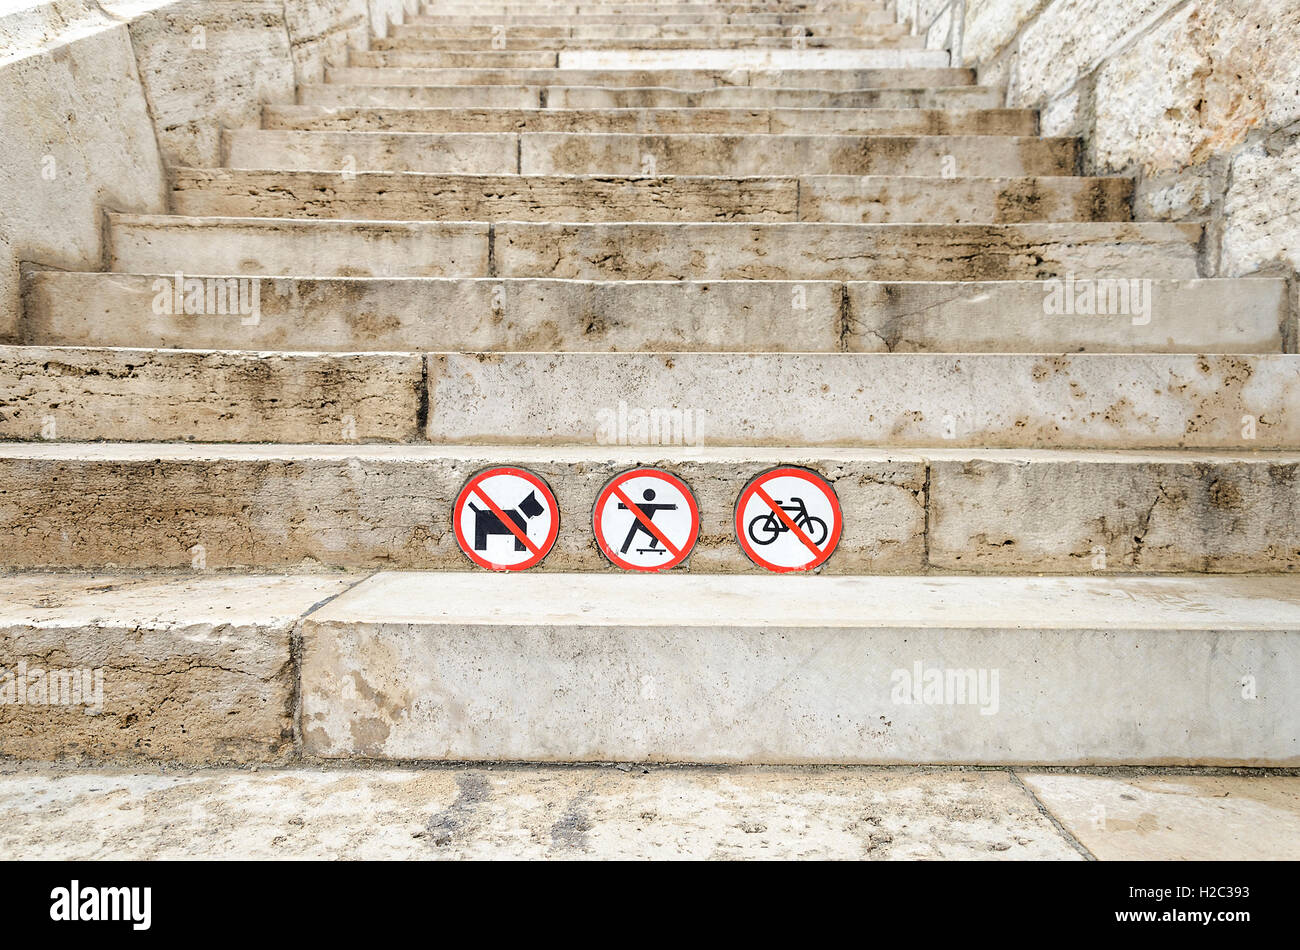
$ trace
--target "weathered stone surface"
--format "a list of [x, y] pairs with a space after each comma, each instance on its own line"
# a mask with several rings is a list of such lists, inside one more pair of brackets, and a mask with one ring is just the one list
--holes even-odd
[[286, 29], [283, 3], [266, 1], [212, 4], [198, 0], [183, 0], [134, 18], [130, 24], [131, 40], [164, 157], [170, 165], [215, 165], [220, 163], [219, 134], [222, 127], [256, 126], [263, 101], [292, 101], [295, 78], [290, 39]]
[[535, 224], [506, 222], [495, 227], [495, 264], [500, 275], [588, 279], [851, 279], [902, 280], [1033, 279], [1076, 275], [1163, 278], [1198, 277], [1197, 248], [1201, 225], [1083, 223], [967, 226], [788, 224]]
[[[903, 578], [743, 578], [383, 573], [368, 579], [302, 621], [302, 727], [305, 753], [330, 758], [539, 761], [684, 761], [740, 763], [949, 763], [1293, 765], [1300, 762], [1300, 713], [1288, 699], [1300, 683], [1300, 593], [1291, 579]], [[907, 685], [917, 668], [959, 672], [963, 688], [916, 701]], [[1249, 702], [1234, 685], [1245, 670], [1276, 686]]]
[[[1121, 178], [1049, 177], [922, 177], [915, 154], [902, 162], [904, 174], [893, 176], [836, 175], [800, 178], [800, 220], [851, 223], [1014, 223], [1076, 221], [1130, 221], [1132, 180]], [[984, 155], [988, 165], [1000, 165], [995, 155]], [[938, 155], [938, 165], [946, 161], [946, 155]]]
[[798, 220], [800, 181], [794, 178], [670, 177], [455, 175], [402, 172], [360, 172], [345, 179], [336, 172], [235, 169], [179, 169], [171, 172], [172, 211], [185, 215], [435, 221], [765, 221]]
[[411, 86], [349, 85], [338, 83], [318, 83], [301, 85], [298, 91], [299, 102], [329, 106], [394, 106], [460, 108], [537, 108], [539, 104], [539, 89], [515, 84], [485, 87], [465, 86]]
[[1296, 456], [1260, 454], [1213, 457], [1119, 453], [1050, 453], [1035, 457], [981, 456], [946, 459], [931, 451], [929, 562], [940, 570], [1065, 573], [1079, 571], [1288, 572], [1300, 569], [1300, 531]]
[[487, 276], [489, 260], [488, 223], [417, 222], [347, 222], [277, 219], [202, 218], [140, 215], [110, 215], [108, 269], [140, 273], [295, 275], [387, 277]]
[[[942, 50], [885, 48], [875, 49], [789, 49], [787, 40], [783, 48], [751, 48], [698, 50], [650, 49], [562, 49], [559, 54], [559, 69], [674, 69], [693, 68], [750, 70], [752, 78], [757, 70], [784, 71], [891, 69], [905, 70], [946, 69], [949, 65], [949, 54]], [[820, 81], [806, 85], [820, 85]]]
[[1100, 860], [1157, 861], [1280, 861], [1300, 859], [1300, 776], [1147, 775], [1139, 776], [1023, 773], [1020, 779], [1078, 841]]
[[[32, 759], [153, 759], [200, 764], [286, 760], [292, 755], [295, 681], [289, 643], [295, 620], [316, 604], [345, 590], [356, 579], [299, 577], [145, 577], [21, 574], [6, 576], [0, 598], [0, 684], [7, 701], [0, 705], [0, 755]], [[79, 696], [72, 691], [73, 676], [87, 687]]]
[[244, 169], [178, 169], [171, 172], [171, 210], [182, 215], [399, 220], [601, 222], [815, 221], [849, 223], [1019, 223], [1031, 221], [1129, 221], [1130, 180], [1065, 177], [997, 179], [896, 176], [719, 177], [662, 175], [655, 177], [540, 175], [452, 175], [411, 172], [361, 172], [345, 178], [336, 172]]
[[0, 548], [0, 566], [162, 568], [190, 567], [198, 545], [209, 569], [304, 569], [371, 568], [477, 570], [459, 549], [451, 529], [451, 507], [464, 482], [477, 471], [495, 465], [525, 465], [548, 481], [561, 504], [560, 531], [555, 547], [537, 571], [612, 571], [592, 535], [592, 509], [603, 486], [618, 472], [649, 463], [666, 466], [691, 485], [701, 505], [701, 536], [685, 570], [707, 573], [760, 573], [736, 545], [732, 518], [735, 501], [748, 479], [779, 464], [802, 464], [821, 472], [834, 484], [845, 515], [845, 536], [823, 570], [828, 573], [916, 573], [924, 567], [925, 467], [920, 456], [882, 452], [700, 449], [692, 444], [697, 430], [710, 420], [671, 418], [654, 429], [638, 424], [637, 407], [628, 408], [629, 423], [620, 428], [617, 408], [608, 421], [608, 445], [576, 448], [329, 447], [4, 445], [0, 443], [0, 522], [10, 542]]
[[5, 48], [0, 53], [0, 213], [0, 343], [14, 340], [19, 328], [19, 265], [28, 261], [59, 268], [88, 269], [100, 260], [103, 205], [156, 213], [166, 208], [163, 172], [127, 29], [78, 3], [38, 6], [0, 18]]
[[[1088, 0], [1051, 0], [1038, 16], [1024, 27], [1018, 43], [1016, 104], [1034, 104], [1069, 88], [1081, 76], [1090, 72], [1131, 36], [1142, 33], [1178, 4], [1179, 0], [1112, 0], [1103, 6]], [[1168, 68], [1169, 60], [1147, 62], [1149, 68]]]
[[1224, 197], [1223, 271], [1230, 275], [1247, 273], [1279, 265], [1292, 271], [1300, 271], [1300, 137], [1273, 143], [1265, 142], [1238, 152], [1231, 163], [1230, 184]]
[[283, 5], [285, 24], [291, 43], [291, 53], [297, 82], [320, 81], [326, 65], [346, 65], [348, 47], [365, 47], [369, 43], [370, 19], [366, 0], [285, 0]]
[[[1300, 9], [1289, 0], [1223, 0], [1188, 4], [1101, 68], [1096, 78], [1096, 160], [1103, 167], [1120, 168], [1139, 164], [1147, 174], [1199, 164], [1238, 145], [1255, 128], [1275, 128], [1300, 118], [1300, 91], [1295, 64], [1300, 56]], [[1120, 6], [1155, 6], [1155, 0], [1133, 0]]]
[[[275, 354], [211, 351], [89, 348], [0, 347], [0, 437], [10, 439], [304, 442], [399, 441], [417, 437], [422, 394], [420, 357], [400, 354]], [[239, 315], [220, 317], [238, 325]]]
[[450, 68], [555, 68], [558, 64], [558, 54], [543, 47], [508, 50], [485, 49], [487, 42], [482, 42], [475, 48], [443, 48], [415, 51], [402, 48], [393, 49], [386, 46], [378, 51], [351, 51], [344, 65], [369, 67], [396, 66]]
[[296, 129], [321, 131], [494, 132], [600, 132], [670, 134], [693, 133], [756, 133], [946, 135], [1034, 135], [1038, 128], [1034, 113], [1028, 110], [892, 109], [629, 109], [592, 110], [540, 109], [338, 107], [267, 105], [263, 110], [263, 126], [268, 129]]
[[1289, 303], [1285, 280], [1244, 280], [1154, 281], [1136, 288], [1100, 285], [1100, 302], [1093, 315], [1046, 313], [1055, 284], [1044, 281], [849, 283], [849, 331], [846, 337], [847, 349], [882, 352], [1162, 352], [1281, 353]]
[[962, 54], [966, 62], [982, 62], [992, 58], [1010, 44], [1023, 25], [1050, 0], [965, 0]]
[[457, 133], [453, 134], [313, 132], [266, 130], [234, 130], [223, 133], [225, 164], [234, 169], [259, 169], [338, 170], [350, 176], [359, 170], [461, 174], [515, 174], [519, 169], [519, 136], [513, 134]]
[[353, 84], [398, 85], [491, 85], [669, 87], [675, 89], [698, 90], [721, 86], [739, 86], [773, 88], [810, 88], [836, 90], [854, 90], [878, 88], [909, 88], [971, 85], [975, 79], [971, 70], [958, 68], [764, 69], [725, 68], [721, 69], [536, 69], [466, 69], [345, 67], [326, 70], [326, 81]]
[[213, 349], [327, 351], [505, 350], [738, 351], [835, 351], [841, 344], [842, 288], [835, 282], [590, 282], [485, 278], [457, 280], [284, 278], [265, 281], [258, 322], [247, 325], [237, 318], [199, 314], [158, 314], [152, 308], [154, 277], [40, 271], [29, 276], [24, 343], [64, 346], [135, 346]]
[[15, 819], [0, 829], [0, 857], [7, 859], [116, 859], [486, 859], [874, 859], [1080, 860], [1080, 856], [1008, 774], [1000, 772], [821, 769], [632, 769], [534, 766], [526, 768], [429, 768], [419, 769], [206, 771], [200, 774], [42, 771], [24, 767], [0, 776], [0, 808]]
[[[519, 170], [523, 174], [630, 174], [634, 173], [768, 175], [795, 174], [826, 175], [886, 175], [1004, 177], [1072, 174], [1077, 166], [1078, 142], [1073, 139], [1058, 139], [974, 136], [821, 136], [783, 135], [778, 139], [753, 135], [663, 135], [538, 133], [520, 135]], [[415, 135], [408, 135], [410, 152], [400, 156], [408, 170], [419, 170], [414, 153], [425, 148]], [[328, 135], [324, 133], [280, 133], [295, 136]]]
[[627, 405], [668, 406], [708, 416], [705, 445], [943, 445], [1009, 448], [1300, 448], [1300, 356], [1121, 354], [1022, 355], [980, 354], [621, 354], [441, 353], [428, 357], [428, 435], [431, 441], [470, 444], [586, 444], [596, 437], [599, 409]]

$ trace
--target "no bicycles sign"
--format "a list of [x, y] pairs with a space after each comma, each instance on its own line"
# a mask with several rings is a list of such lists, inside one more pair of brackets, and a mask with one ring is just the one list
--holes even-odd
[[554, 545], [559, 529], [559, 509], [554, 495], [543, 478], [522, 468], [500, 467], [483, 470], [470, 478], [460, 492], [453, 507], [453, 525], [456, 538], [462, 550], [476, 565], [494, 571], [516, 571], [525, 570], [539, 563]]
[[598, 498], [593, 511], [594, 532], [602, 552], [614, 565], [629, 571], [652, 572], [670, 569], [682, 563], [689, 555], [699, 534], [700, 519], [698, 505], [688, 486], [674, 475], [657, 468], [641, 468], [619, 474], [605, 486]]
[[749, 482], [741, 493], [735, 510], [735, 529], [740, 546], [752, 561], [771, 571], [780, 573], [813, 570], [825, 562], [834, 551], [842, 531], [842, 515], [837, 496], [830, 484], [814, 472], [803, 468], [783, 467], [764, 472]]

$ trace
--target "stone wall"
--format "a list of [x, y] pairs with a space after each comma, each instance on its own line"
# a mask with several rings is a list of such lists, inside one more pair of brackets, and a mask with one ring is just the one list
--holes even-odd
[[371, 33], [386, 35], [390, 21], [399, 22], [417, 7], [414, 0], [34, 0], [0, 1], [0, 233], [0, 342], [15, 342], [19, 309], [19, 272], [23, 261], [61, 269], [97, 269], [100, 262], [101, 209], [156, 213], [166, 210], [165, 166], [219, 165], [219, 128], [256, 126], [263, 102], [293, 102], [295, 83], [319, 81], [327, 64], [342, 63], [348, 46], [366, 47]]
[[1293, 274], [1300, 265], [1300, 2], [1286, 0], [957, 0], [953, 13], [963, 21], [955, 54], [963, 64], [978, 66], [981, 83], [1008, 86], [1008, 105], [1042, 108], [1044, 134], [1080, 134], [1087, 140], [1086, 171], [1102, 174], [1131, 174], [1137, 178], [1136, 212], [1140, 218], [1179, 220], [1202, 219], [1212, 221], [1203, 264], [1212, 272], [1227, 276], [1267, 273]]

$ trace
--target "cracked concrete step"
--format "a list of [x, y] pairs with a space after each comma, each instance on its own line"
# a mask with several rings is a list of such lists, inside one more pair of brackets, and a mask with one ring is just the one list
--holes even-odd
[[1087, 222], [989, 225], [899, 225], [799, 223], [702, 224], [656, 223], [575, 224], [397, 221], [342, 221], [281, 218], [197, 217], [108, 213], [106, 270], [136, 273], [236, 274], [276, 276], [441, 277], [543, 277], [596, 280], [768, 279], [773, 280], [1025, 280], [1068, 276], [1165, 279], [1197, 278], [1200, 224]]
[[[302, 620], [301, 722], [305, 754], [330, 758], [503, 761], [662, 761], [722, 763], [1286, 765], [1300, 764], [1300, 709], [1289, 700], [1300, 687], [1300, 588], [1295, 579], [929, 578], [756, 578], [385, 573], [367, 579]], [[1266, 693], [1243, 699], [1242, 670], [1269, 686]]]
[[871, 68], [797, 68], [785, 66], [760, 69], [726, 67], [707, 69], [674, 68], [502, 69], [391, 67], [327, 67], [325, 82], [355, 85], [407, 86], [519, 86], [667, 87], [680, 90], [704, 90], [719, 87], [738, 87], [774, 89], [813, 88], [841, 91], [881, 89], [910, 89], [974, 85], [974, 71], [968, 68]]
[[263, 129], [322, 131], [465, 132], [586, 132], [656, 134], [709, 133], [766, 133], [862, 135], [984, 135], [1035, 136], [1039, 130], [1036, 112], [1026, 109], [756, 109], [549, 109], [328, 107], [316, 105], [264, 105], [262, 112]]
[[895, 175], [954, 178], [1074, 175], [1079, 165], [1080, 145], [1078, 138], [942, 135], [937, 136], [771, 135], [576, 133], [444, 133], [230, 129], [222, 131], [223, 165], [238, 169], [328, 170], [545, 175], [653, 175], [760, 176], [791, 175]]
[[602, 282], [493, 278], [450, 279], [276, 278], [259, 283], [257, 321], [211, 312], [192, 295], [189, 315], [171, 299], [158, 308], [159, 293], [174, 288], [174, 275], [114, 274], [37, 271], [25, 274], [23, 340], [26, 345], [196, 348], [271, 351], [520, 351], [949, 352], [1153, 352], [1280, 353], [1283, 347], [1282, 327], [1288, 318], [1286, 281], [1280, 279], [1157, 281], [1136, 286], [1102, 285], [1094, 317], [1045, 313], [1054, 288], [1045, 282], [923, 283], [734, 281], [702, 282]]
[[204, 576], [197, 574], [177, 577], [7, 575], [0, 598], [0, 649], [11, 672], [25, 662], [30, 677], [36, 670], [58, 672], [65, 683], [84, 669], [90, 684], [100, 684], [81, 693], [79, 703], [18, 702], [0, 705], [0, 756], [39, 759], [155, 759], [200, 766], [226, 763], [283, 762], [294, 756], [295, 677], [291, 649], [297, 619], [323, 601], [346, 590], [357, 578], [335, 577]]
[[601, 409], [609, 443], [581, 446], [263, 445], [0, 443], [0, 525], [9, 541], [0, 548], [4, 568], [173, 569], [311, 570], [397, 568], [475, 571], [450, 532], [452, 504], [468, 477], [489, 466], [523, 465], [547, 480], [560, 504], [560, 529], [555, 546], [536, 571], [612, 572], [593, 540], [591, 512], [602, 487], [617, 473], [645, 465], [664, 466], [689, 483], [700, 503], [700, 539], [681, 572], [765, 574], [742, 554], [734, 535], [734, 505], [752, 477], [778, 465], [801, 465], [819, 472], [835, 486], [845, 520], [841, 541], [820, 572], [835, 575], [952, 573], [1018, 574], [1289, 573], [1300, 572], [1299, 453], [1052, 451], [970, 449], [716, 448], [689, 444], [710, 422], [659, 408], [614, 406]]
[[[332, 769], [313, 767], [208, 770], [187, 774], [174, 770], [76, 769], [10, 765], [0, 777], [0, 809], [14, 818], [0, 830], [0, 857], [6, 860], [278, 860], [512, 859], [869, 859], [1083, 860], [1012, 774], [1000, 771], [710, 767], [519, 766]], [[1289, 858], [1299, 850], [1278, 840], [1275, 829], [1295, 825], [1294, 778], [1220, 778], [1196, 800], [1178, 792], [1196, 778], [1177, 777], [1159, 784], [1165, 793], [1154, 814], [1201, 812], [1165, 836], [1142, 829], [1140, 849], [1183, 858], [1191, 842], [1208, 858]], [[1130, 815], [1135, 794], [1149, 804], [1155, 777], [1112, 791], [1114, 814]], [[1113, 831], [1103, 843], [1108, 856], [1126, 857], [1135, 846]], [[1098, 776], [1067, 775], [1076, 787]], [[1225, 828], [1224, 808], [1235, 815]]]
[[991, 179], [962, 178], [824, 176], [763, 178], [456, 175], [398, 172], [359, 172], [344, 178], [339, 172], [179, 168], [169, 171], [171, 211], [182, 215], [413, 220], [599, 222], [803, 221], [855, 223], [1017, 223], [1029, 221], [1130, 221], [1132, 179], [1068, 177]]
[[888, 23], [897, 20], [883, 3], [834, 3], [773, 5], [764, 3], [632, 4], [608, 4], [462, 3], [441, 5], [434, 9], [425, 9], [416, 14], [417, 19], [424, 16], [487, 16], [509, 18], [527, 15], [546, 14], [586, 20], [587, 16], [659, 16], [697, 15], [815, 17], [834, 15], [859, 18], [869, 22]]
[[371, 49], [434, 49], [446, 40], [468, 40], [481, 44], [481, 48], [512, 49], [547, 48], [530, 46], [535, 42], [553, 43], [552, 49], [579, 48], [585, 41], [607, 41], [635, 50], [641, 42], [659, 40], [694, 41], [754, 41], [765, 38], [778, 42], [783, 48], [792, 49], [794, 41], [811, 42], [831, 39], [856, 41], [861, 45], [871, 41], [887, 42], [912, 35], [906, 25], [894, 23], [868, 23], [856, 20], [834, 22], [802, 18], [796, 23], [746, 21], [735, 23], [718, 19], [711, 22], [685, 22], [677, 21], [639, 22], [620, 19], [616, 22], [593, 22], [579, 17], [536, 24], [488, 20], [477, 24], [414, 22], [394, 25], [387, 37], [373, 39]]
[[346, 107], [372, 106], [405, 108], [432, 107], [467, 109], [501, 108], [512, 109], [682, 109], [697, 108], [876, 109], [995, 109], [1004, 106], [1004, 93], [992, 87], [970, 85], [942, 88], [838, 90], [736, 86], [686, 90], [658, 87], [547, 86], [497, 85], [358, 85], [320, 83], [299, 85], [297, 98], [301, 104]]
[[419, 355], [395, 353], [270, 353], [92, 347], [0, 347], [0, 438], [92, 441], [113, 438], [130, 441], [275, 442], [406, 441], [419, 438], [423, 399], [423, 361]]
[[594, 438], [593, 406], [670, 406], [708, 416], [709, 444], [746, 445], [940, 445], [1010, 448], [1171, 448], [1300, 449], [1300, 356], [1289, 354], [1239, 355], [1145, 354], [971, 354], [875, 353], [858, 354], [608, 353], [435, 353], [428, 356], [428, 439], [439, 444], [582, 444]]

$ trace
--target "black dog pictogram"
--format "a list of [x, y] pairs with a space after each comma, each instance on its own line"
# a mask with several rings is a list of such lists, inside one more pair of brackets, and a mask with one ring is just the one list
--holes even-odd
[[[526, 547], [523, 543], [497, 515], [490, 510], [477, 508], [472, 501], [467, 506], [475, 513], [474, 550], [483, 551], [487, 549], [488, 537], [494, 535], [510, 535], [514, 540], [514, 550], [518, 552], [526, 551]], [[535, 491], [524, 498], [514, 510], [507, 510], [503, 513], [516, 524], [522, 533], [527, 534], [527, 521], [544, 513], [546, 507], [537, 499]]]

